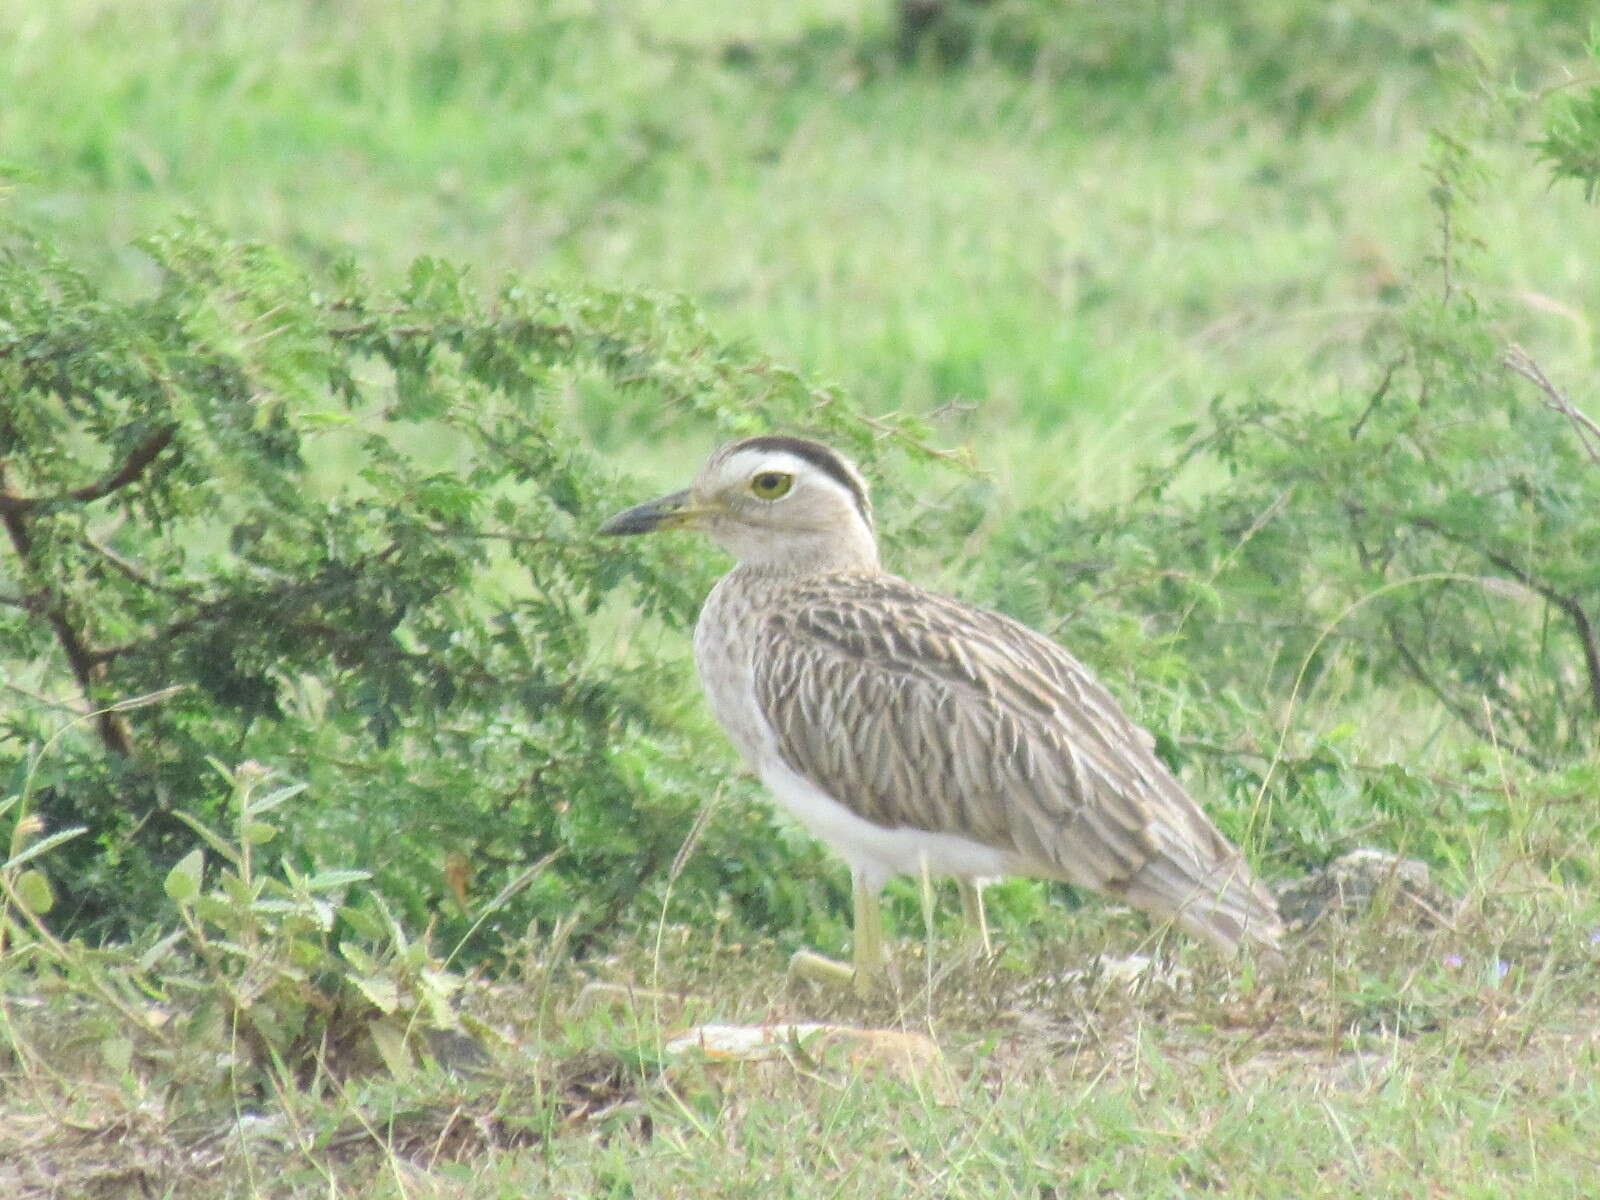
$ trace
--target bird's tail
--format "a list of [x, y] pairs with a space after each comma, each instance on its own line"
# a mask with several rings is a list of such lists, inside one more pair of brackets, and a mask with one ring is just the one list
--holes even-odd
[[1156, 915], [1170, 919], [1181, 928], [1231, 956], [1246, 946], [1268, 961], [1280, 960], [1279, 944], [1284, 930], [1275, 899], [1251, 874], [1241, 855], [1217, 836], [1222, 852], [1204, 862], [1190, 850], [1186, 853], [1178, 847], [1145, 863], [1119, 891], [1129, 902]]

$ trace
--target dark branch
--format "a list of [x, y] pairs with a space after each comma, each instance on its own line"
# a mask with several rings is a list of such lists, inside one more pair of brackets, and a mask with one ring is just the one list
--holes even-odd
[[1429, 518], [1417, 517], [1410, 520], [1411, 524], [1473, 551], [1566, 614], [1571, 621], [1577, 634], [1586, 664], [1591, 702], [1596, 711], [1600, 715], [1600, 638], [1589, 615], [1577, 600], [1555, 590], [1503, 555], [1451, 532]]
[[[103, 666], [96, 653], [70, 621], [65, 603], [47, 587], [37, 594], [32, 605], [49, 623], [87, 703], [94, 708], [96, 684], [103, 673]], [[25, 573], [31, 573], [33, 543], [24, 512], [0, 507], [0, 520]], [[95, 719], [97, 731], [106, 748], [125, 757], [133, 756], [132, 739], [126, 722], [117, 711], [100, 711]], [[4, 466], [0, 464], [0, 495], [5, 494]]]
[[133, 450], [117, 469], [98, 482], [53, 496], [41, 497], [16, 496], [0, 487], [0, 513], [20, 515], [48, 505], [70, 502], [86, 503], [105, 497], [135, 481], [173, 440], [177, 430], [176, 425], [168, 425], [151, 434]]
[[1434, 695], [1443, 707], [1480, 739], [1494, 746], [1503, 746], [1520, 758], [1541, 769], [1548, 769], [1548, 764], [1538, 755], [1523, 745], [1496, 735], [1493, 729], [1480, 723], [1471, 709], [1460, 704], [1426, 669], [1410, 647], [1400, 629], [1397, 621], [1391, 616], [1386, 616], [1385, 621], [1395, 648], [1404, 666], [1414, 679]]

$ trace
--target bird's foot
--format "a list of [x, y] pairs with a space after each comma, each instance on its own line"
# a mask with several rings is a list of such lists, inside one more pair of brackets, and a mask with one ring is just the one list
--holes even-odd
[[884, 978], [883, 972], [866, 970], [828, 958], [807, 950], [798, 950], [789, 961], [789, 977], [803, 979], [832, 988], [850, 987], [863, 999], [873, 994]]

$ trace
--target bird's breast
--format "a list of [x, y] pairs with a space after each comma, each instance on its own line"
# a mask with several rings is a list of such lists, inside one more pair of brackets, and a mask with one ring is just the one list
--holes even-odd
[[694, 635], [695, 662], [709, 706], [749, 768], [759, 773], [765, 744], [771, 736], [759, 709], [754, 680], [754, 611], [724, 578], [709, 595], [698, 618]]
[[[1015, 870], [1014, 853], [1007, 847], [993, 846], [956, 834], [879, 824], [852, 802], [857, 797], [833, 794], [786, 763], [756, 687], [757, 655], [762, 652], [761, 615], [781, 606], [781, 601], [758, 590], [758, 584], [732, 576], [718, 584], [708, 598], [696, 626], [694, 642], [697, 666], [710, 707], [749, 767], [757, 773], [786, 811], [833, 849], [875, 889], [891, 875], [927, 870], [932, 874], [971, 878], [1000, 876]], [[847, 730], [835, 735], [848, 740]]]

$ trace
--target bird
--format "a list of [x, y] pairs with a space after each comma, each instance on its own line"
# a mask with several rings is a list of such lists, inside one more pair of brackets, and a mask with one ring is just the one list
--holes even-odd
[[892, 876], [956, 877], [965, 911], [988, 949], [981, 888], [994, 878], [1021, 875], [1061, 881], [1110, 896], [1173, 924], [1230, 956], [1244, 949], [1275, 961], [1283, 929], [1273, 896], [1155, 753], [1155, 741], [1065, 647], [1007, 616], [926, 589], [883, 570], [868, 485], [853, 461], [823, 442], [785, 433], [739, 439], [716, 448], [687, 488], [615, 514], [597, 532], [614, 537], [675, 530], [699, 531], [733, 555], [735, 566], [711, 589], [694, 627], [694, 659], [710, 707], [745, 763], [794, 817], [849, 864], [853, 895], [852, 963], [848, 968], [802, 951], [793, 962], [815, 978], [847, 979], [865, 995], [887, 974], [879, 895]]

